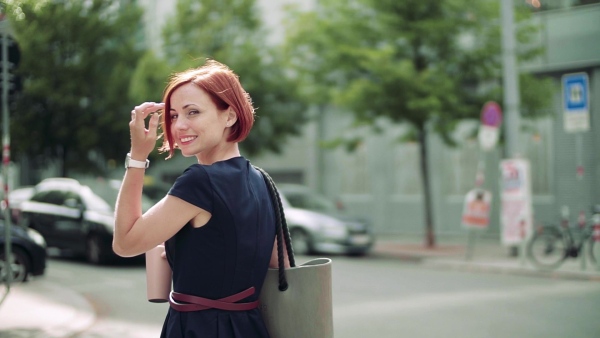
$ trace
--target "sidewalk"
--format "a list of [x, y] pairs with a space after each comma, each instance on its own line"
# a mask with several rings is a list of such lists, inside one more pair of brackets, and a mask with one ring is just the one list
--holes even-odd
[[[45, 280], [41, 277], [25, 283], [12, 284], [9, 293], [0, 307], [0, 338], [39, 338], [70, 337], [75, 334], [83, 331], [95, 322], [95, 314], [93, 308], [83, 296], [71, 290]], [[3, 283], [0, 287], [0, 298], [6, 293], [6, 288]]]
[[[391, 258], [414, 263], [431, 269], [445, 269], [462, 271], [506, 274], [600, 282], [600, 272], [588, 262], [584, 270], [580, 260], [567, 260], [561, 267], [554, 271], [540, 271], [521, 258], [510, 256], [508, 248], [502, 246], [497, 238], [478, 238], [470, 242], [465, 238], [438, 238], [436, 248], [428, 249], [423, 244], [423, 238], [394, 235], [392, 236], [380, 236], [370, 255]], [[13, 285], [4, 303], [0, 304], [0, 338], [38, 338], [71, 337], [91, 326], [96, 318], [93, 308], [83, 296], [73, 291], [47, 281], [42, 277], [26, 283]], [[6, 290], [0, 285], [0, 298]]]
[[600, 269], [596, 268], [589, 260], [583, 262], [581, 258], [573, 259], [567, 259], [558, 269], [550, 271], [543, 271], [532, 265], [525, 257], [517, 256], [511, 256], [509, 248], [501, 245], [499, 238], [483, 237], [469, 239], [465, 237], [438, 238], [435, 248], [427, 248], [424, 244], [424, 238], [408, 237], [394, 235], [379, 238], [377, 243], [373, 250], [373, 254], [410, 261], [432, 268], [476, 272], [507, 274], [552, 278], [569, 279], [600, 282]]

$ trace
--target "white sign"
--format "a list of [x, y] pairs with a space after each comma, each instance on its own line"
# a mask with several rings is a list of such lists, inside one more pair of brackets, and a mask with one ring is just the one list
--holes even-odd
[[485, 151], [488, 151], [493, 149], [497, 143], [499, 136], [499, 128], [483, 125], [481, 125], [479, 129], [478, 135], [478, 139], [481, 149]]
[[520, 244], [529, 239], [533, 231], [533, 215], [531, 191], [530, 166], [528, 160], [522, 159], [511, 159], [501, 161], [500, 165], [501, 179], [501, 218], [502, 244], [509, 246]]
[[477, 188], [468, 192], [465, 198], [462, 217], [462, 224], [464, 228], [472, 228], [485, 229], [489, 226], [492, 195], [491, 192]]
[[589, 111], [590, 107], [589, 90], [589, 81], [587, 73], [574, 73], [572, 74], [566, 74], [562, 76], [562, 89], [563, 99], [564, 121], [564, 127], [566, 132], [584, 132], [589, 130], [590, 126], [590, 122]]

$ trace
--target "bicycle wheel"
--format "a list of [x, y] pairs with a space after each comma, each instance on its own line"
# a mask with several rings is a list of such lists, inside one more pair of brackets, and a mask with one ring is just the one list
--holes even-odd
[[553, 228], [545, 228], [540, 231], [536, 232], [528, 244], [528, 256], [531, 262], [538, 268], [545, 270], [553, 270], [560, 266], [566, 258], [567, 254], [567, 243], [561, 232]]

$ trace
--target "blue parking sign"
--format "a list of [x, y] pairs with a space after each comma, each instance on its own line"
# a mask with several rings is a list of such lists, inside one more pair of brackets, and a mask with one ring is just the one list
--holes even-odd
[[562, 78], [564, 121], [565, 132], [580, 132], [589, 130], [589, 84], [588, 75], [585, 73], [574, 73], [572, 74], [565, 74]]

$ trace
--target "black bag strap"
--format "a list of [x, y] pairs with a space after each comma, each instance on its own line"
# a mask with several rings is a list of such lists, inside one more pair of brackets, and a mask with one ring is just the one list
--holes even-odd
[[277, 243], [279, 279], [279, 291], [285, 291], [289, 287], [285, 275], [285, 269], [283, 247], [284, 240], [287, 250], [288, 258], [291, 268], [296, 266], [292, 247], [290, 234], [282, 205], [281, 198], [274, 182], [267, 172], [261, 168], [255, 166], [253, 167], [261, 173], [266, 184], [276, 215], [276, 229]]

